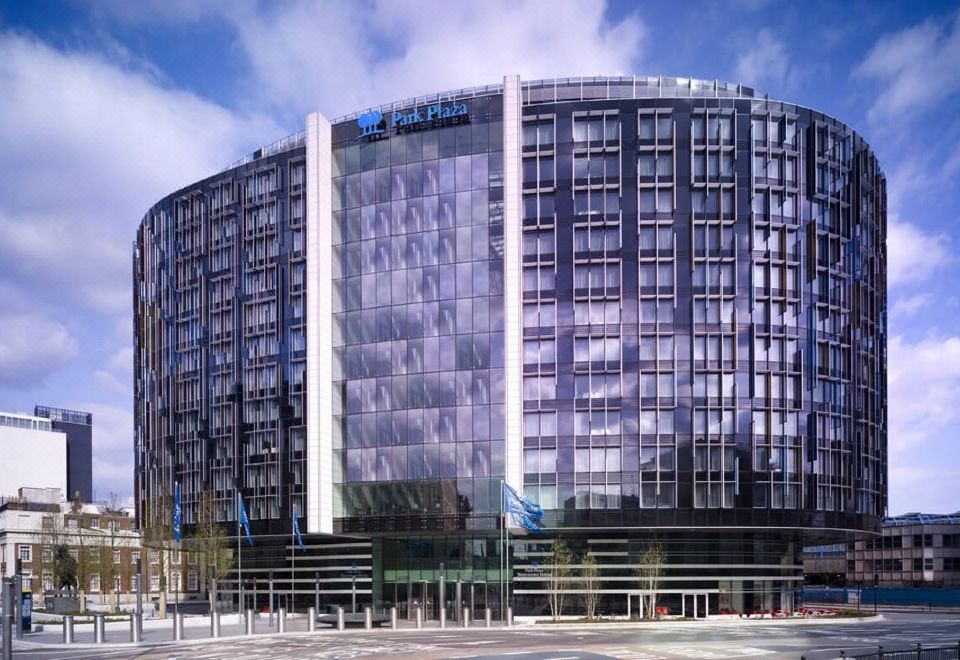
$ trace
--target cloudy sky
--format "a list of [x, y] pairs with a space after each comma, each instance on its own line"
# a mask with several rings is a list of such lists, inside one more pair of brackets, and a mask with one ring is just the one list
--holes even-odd
[[334, 2], [204, 2], [192, 0], [73, 2], [0, 2], [0, 410], [30, 411], [36, 402], [93, 411], [97, 496], [132, 493], [131, 250], [135, 227], [147, 208], [167, 192], [216, 171], [260, 145], [301, 129], [305, 113], [317, 109], [332, 118], [378, 103], [439, 90], [495, 82], [508, 72], [530, 78], [604, 74], [672, 75], [741, 81], [779, 98], [819, 108], [855, 127], [873, 145], [888, 176], [890, 217], [889, 363], [891, 512], [960, 510], [960, 224], [957, 187], [960, 157], [960, 4], [928, 2], [787, 3], [758, 0], [652, 3], [504, 0], [477, 2], [382, 1]]

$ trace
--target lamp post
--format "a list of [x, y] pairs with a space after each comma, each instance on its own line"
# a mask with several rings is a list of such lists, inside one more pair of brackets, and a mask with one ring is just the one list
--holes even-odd
[[878, 596], [879, 576], [875, 572], [874, 577], [874, 615], [877, 615]]
[[320, 611], [320, 607], [319, 576], [319, 572], [314, 572], [315, 592], [315, 611], [318, 615]]

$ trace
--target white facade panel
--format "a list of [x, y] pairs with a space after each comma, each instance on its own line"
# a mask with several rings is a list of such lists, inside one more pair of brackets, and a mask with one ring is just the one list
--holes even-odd
[[523, 488], [522, 454], [523, 404], [522, 381], [522, 284], [521, 147], [521, 92], [519, 75], [504, 77], [503, 102], [504, 217], [504, 311], [505, 333], [505, 382], [506, 396], [505, 431], [506, 481], [518, 490]]
[[328, 120], [317, 112], [307, 116], [306, 159], [306, 185], [307, 303], [306, 307], [307, 327], [307, 507], [306, 518], [308, 533], [331, 533], [333, 529], [333, 503], [332, 442], [333, 420], [332, 357], [332, 271], [331, 252], [333, 243], [332, 220], [331, 147], [331, 126]]
[[9, 497], [16, 496], [20, 487], [41, 488], [59, 488], [61, 493], [67, 493], [66, 434], [61, 432], [0, 426], [0, 489], [0, 497]]

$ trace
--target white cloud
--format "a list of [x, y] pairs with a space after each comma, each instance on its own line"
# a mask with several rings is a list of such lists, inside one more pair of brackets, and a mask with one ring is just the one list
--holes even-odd
[[888, 256], [888, 282], [892, 286], [923, 281], [927, 279], [938, 269], [951, 263], [952, 257], [949, 237], [941, 233], [928, 233], [910, 223], [897, 221], [893, 216], [888, 226], [887, 242]]
[[749, 46], [737, 60], [735, 71], [736, 80], [747, 85], [759, 87], [765, 85], [775, 88], [781, 88], [785, 83], [791, 70], [790, 59], [787, 49], [783, 42], [777, 38], [772, 30], [765, 28], [758, 33]]
[[888, 344], [888, 395], [889, 417], [888, 441], [890, 483], [890, 513], [897, 514], [910, 510], [921, 510], [934, 513], [960, 510], [960, 492], [956, 487], [960, 469], [956, 467], [960, 456], [956, 443], [956, 430], [960, 417], [960, 335], [931, 337], [912, 343], [900, 336], [894, 336]]
[[922, 112], [960, 90], [960, 11], [945, 19], [931, 19], [922, 23], [880, 38], [855, 70], [855, 75], [874, 80], [880, 84], [878, 96], [868, 115], [872, 121], [897, 119], [913, 111]]
[[889, 433], [891, 457], [906, 457], [918, 446], [940, 439], [955, 438], [954, 426], [960, 419], [960, 407], [956, 406], [960, 398], [960, 336], [924, 339], [912, 344], [899, 335], [888, 341], [888, 377]]
[[14, 314], [9, 311], [0, 316], [0, 386], [23, 389], [40, 384], [52, 373], [76, 356], [78, 348], [77, 341], [63, 324], [30, 314]]
[[[248, 56], [252, 72], [245, 87], [256, 92], [251, 103], [265, 103], [277, 112], [296, 117], [317, 109], [332, 117], [379, 104], [443, 90], [500, 82], [505, 74], [519, 74], [526, 78], [565, 76], [626, 74], [634, 72], [647, 32], [636, 13], [614, 23], [606, 19], [606, 2], [585, 0], [550, 3], [539, 0], [492, 0], [483, 3], [427, 2], [408, 0], [375, 0], [366, 4], [296, 0], [283, 4], [235, 2], [224, 6], [205, 6], [207, 12], [221, 12], [218, 19], [234, 25], [241, 50]], [[118, 15], [123, 20], [157, 20], [158, 15], [172, 21], [198, 21], [199, 15], [178, 5], [169, 10], [155, 3], [137, 3], [115, 13], [109, 5], [104, 13]]]
[[929, 293], [920, 293], [912, 295], [899, 297], [893, 303], [891, 307], [891, 315], [897, 317], [904, 317], [909, 316], [924, 308], [928, 307], [933, 303], [935, 299], [933, 295]]
[[33, 290], [38, 299], [103, 311], [126, 312], [130, 305], [130, 256], [135, 227], [146, 210], [156, 199], [191, 181], [213, 173], [225, 163], [264, 140], [281, 136], [275, 125], [257, 116], [242, 117], [189, 93], [165, 87], [141, 69], [122, 68], [91, 52], [59, 50], [28, 36], [0, 32], [0, 87], [5, 91], [0, 110], [0, 233], [0, 276]]

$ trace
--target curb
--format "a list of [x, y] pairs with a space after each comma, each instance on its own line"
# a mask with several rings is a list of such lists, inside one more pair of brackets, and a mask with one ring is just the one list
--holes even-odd
[[649, 629], [653, 624], [678, 628], [696, 628], [706, 623], [726, 627], [777, 625], [782, 624], [797, 625], [876, 623], [887, 620], [881, 615], [858, 618], [826, 619], [768, 619], [721, 621], [659, 621], [654, 623], [613, 621], [604, 623], [582, 624], [574, 623], [540, 624], [529, 622], [516, 622], [512, 628], [503, 626], [463, 628], [459, 626], [414, 628], [376, 628], [371, 630], [357, 629], [347, 632], [332, 628], [314, 631], [270, 632], [257, 633], [251, 636], [241, 635], [225, 635], [218, 638], [207, 637], [198, 639], [186, 639], [178, 642], [173, 640], [135, 643], [128, 642], [76, 643], [68, 645], [27, 640], [17, 640], [16, 644], [21, 650], [32, 649], [73, 649], [80, 650], [155, 649], [268, 638], [312, 635], [410, 633], [424, 633], [454, 631], [486, 631], [500, 634], [514, 630], [519, 631], [559, 629], [566, 630], [582, 630], [624, 628], [639, 630]]

